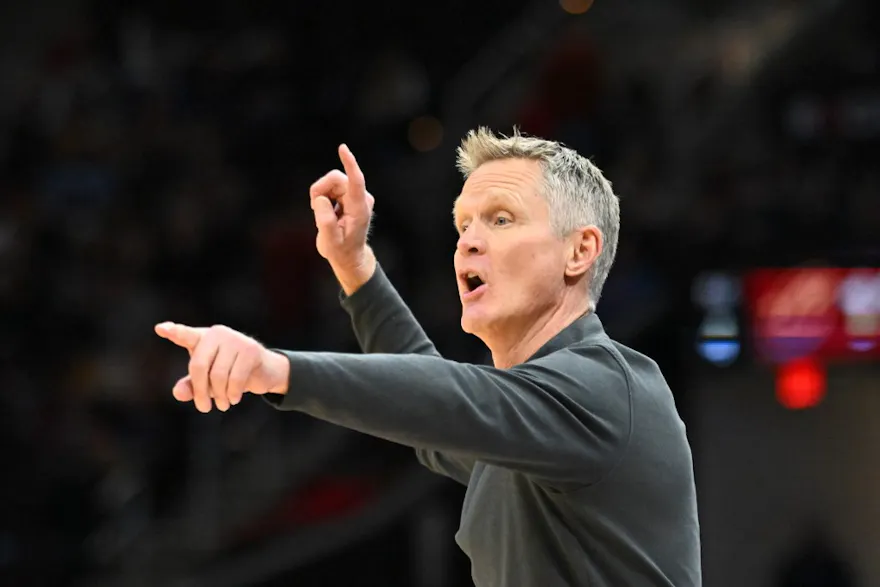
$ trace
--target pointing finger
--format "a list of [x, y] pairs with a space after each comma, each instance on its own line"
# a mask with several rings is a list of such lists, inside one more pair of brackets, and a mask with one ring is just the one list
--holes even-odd
[[198, 344], [201, 339], [204, 329], [191, 327], [170, 322], [164, 322], [155, 326], [155, 331], [159, 336], [168, 340], [192, 352]]
[[347, 145], [343, 144], [339, 148], [339, 155], [349, 182], [349, 186], [353, 189], [358, 189], [363, 193], [366, 187], [364, 175], [353, 153]]
[[339, 146], [339, 155], [344, 167], [348, 180], [348, 186], [347, 203], [352, 209], [355, 214], [367, 208], [367, 195], [364, 174], [359, 166], [355, 157], [347, 145], [344, 144]]

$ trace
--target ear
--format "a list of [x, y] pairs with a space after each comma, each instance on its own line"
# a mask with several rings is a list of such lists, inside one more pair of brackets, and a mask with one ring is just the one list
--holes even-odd
[[572, 233], [570, 242], [569, 255], [566, 264], [565, 275], [569, 278], [577, 278], [587, 273], [594, 264], [602, 250], [603, 245], [602, 234], [598, 227], [592, 225], [578, 229]]

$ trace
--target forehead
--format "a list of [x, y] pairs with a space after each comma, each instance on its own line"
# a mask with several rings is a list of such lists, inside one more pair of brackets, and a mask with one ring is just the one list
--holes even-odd
[[455, 203], [454, 210], [457, 214], [459, 210], [488, 201], [516, 199], [523, 205], [530, 205], [534, 199], [541, 201], [540, 190], [542, 171], [540, 165], [537, 161], [525, 159], [504, 159], [485, 163], [475, 170], [467, 179], [460, 194]]

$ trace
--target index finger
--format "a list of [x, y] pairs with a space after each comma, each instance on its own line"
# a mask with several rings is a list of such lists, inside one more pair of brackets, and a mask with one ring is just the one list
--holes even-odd
[[351, 204], [357, 207], [367, 208], [367, 202], [365, 180], [364, 174], [359, 166], [355, 157], [347, 145], [343, 144], [339, 148], [339, 155], [349, 182], [348, 198]]
[[176, 324], [171, 322], [163, 322], [155, 326], [155, 331], [159, 336], [168, 340], [179, 346], [185, 348], [191, 353], [198, 344], [205, 330], [204, 328], [196, 328], [180, 324]]

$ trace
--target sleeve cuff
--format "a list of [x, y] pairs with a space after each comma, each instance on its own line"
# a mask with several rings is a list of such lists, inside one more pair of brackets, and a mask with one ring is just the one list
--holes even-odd
[[285, 397], [285, 395], [268, 393], [261, 396], [262, 399], [271, 406], [277, 409], [282, 409]]
[[[276, 409], [281, 410], [290, 410], [290, 408], [286, 406], [286, 400], [288, 400], [290, 391], [290, 386], [288, 386], [288, 393], [286, 394], [268, 393], [261, 395], [261, 399]], [[290, 362], [291, 355], [283, 349], [271, 348], [267, 350], [284, 355]], [[293, 365], [292, 364], [291, 369], [292, 371]]]
[[339, 302], [343, 309], [350, 315], [358, 314], [366, 310], [372, 305], [373, 301], [381, 297], [380, 292], [387, 287], [388, 281], [381, 264], [377, 263], [375, 270], [371, 278], [350, 296], [347, 296], [344, 291], [340, 288], [339, 293]]

